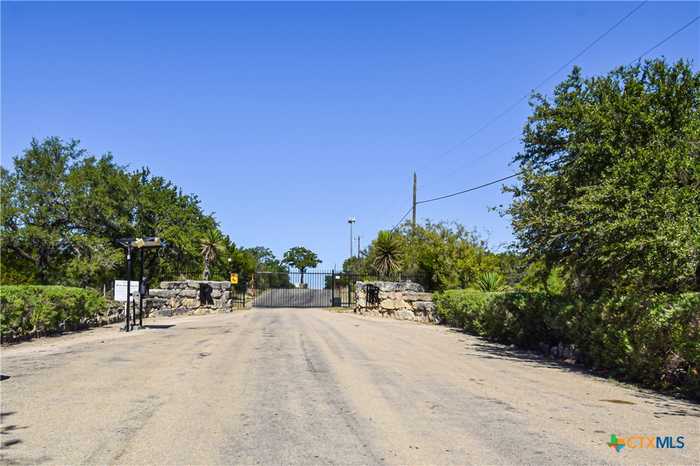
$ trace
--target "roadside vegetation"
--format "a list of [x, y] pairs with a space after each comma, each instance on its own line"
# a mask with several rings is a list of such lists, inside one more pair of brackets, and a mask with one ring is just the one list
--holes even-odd
[[88, 326], [105, 322], [108, 317], [106, 300], [96, 290], [59, 286], [11, 285], [2, 285], [0, 289], [0, 325], [2, 341], [5, 342], [33, 336], [38, 336], [66, 330], [74, 330]]
[[585, 78], [578, 67], [554, 89], [552, 98], [536, 94], [531, 99], [532, 112], [523, 131], [524, 149], [513, 159], [522, 171], [517, 183], [504, 189], [513, 195], [513, 203], [500, 211], [511, 218], [516, 240], [510, 252], [492, 253], [483, 241], [460, 225], [428, 222], [413, 229], [408, 224], [393, 232], [382, 232], [369, 247], [365, 258], [346, 262], [347, 269], [377, 271], [376, 258], [391, 256], [397, 272], [417, 277], [422, 284], [436, 292], [437, 311], [446, 322], [495, 341], [532, 348], [572, 358], [614, 376], [655, 388], [673, 389], [700, 400], [700, 142], [700, 77], [687, 62], [668, 63], [657, 59], [640, 65], [621, 67], [603, 76]]
[[[24, 152], [14, 158], [11, 171], [0, 166], [2, 193], [0, 200], [0, 321], [3, 340], [48, 333], [105, 321], [99, 316], [106, 311], [107, 302], [99, 296], [112, 288], [113, 280], [126, 278], [125, 251], [115, 241], [122, 237], [159, 236], [167, 242], [167, 247], [146, 256], [144, 267], [146, 280], [153, 286], [163, 280], [206, 278], [216, 280], [228, 280], [230, 271], [240, 272], [242, 286], [255, 270], [283, 272], [288, 268], [265, 247], [241, 248], [221, 231], [214, 216], [203, 211], [196, 196], [183, 193], [180, 188], [164, 178], [152, 174], [147, 168], [131, 171], [115, 162], [111, 154], [91, 155], [75, 141], [64, 141], [54, 136], [41, 141], [33, 139]], [[273, 285], [282, 287], [292, 286], [285, 274], [272, 275]], [[134, 255], [134, 271], [140, 268], [139, 255]]]

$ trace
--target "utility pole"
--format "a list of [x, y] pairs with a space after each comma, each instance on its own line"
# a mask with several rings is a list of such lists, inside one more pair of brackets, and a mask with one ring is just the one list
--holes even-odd
[[417, 176], [415, 171], [414, 170], [413, 179], [413, 185], [412, 208], [412, 228], [414, 233], [415, 233], [416, 221], [416, 216], [417, 194]]
[[358, 235], [357, 238], [357, 257], [360, 258], [360, 235]]

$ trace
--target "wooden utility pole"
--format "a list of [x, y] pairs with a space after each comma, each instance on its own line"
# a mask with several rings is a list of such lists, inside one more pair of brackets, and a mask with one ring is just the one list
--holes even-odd
[[415, 171], [414, 170], [413, 179], [413, 185], [412, 208], [412, 227], [414, 233], [415, 231], [416, 223], [416, 219], [417, 187], [417, 176]]

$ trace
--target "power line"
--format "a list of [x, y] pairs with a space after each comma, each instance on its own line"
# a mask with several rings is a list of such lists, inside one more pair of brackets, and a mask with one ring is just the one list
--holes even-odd
[[[423, 200], [416, 202], [416, 205], [428, 203], [453, 197], [487, 187], [503, 181], [517, 177], [525, 172], [521, 171], [517, 173], [473, 187], [452, 193]], [[644, 5], [649, 0], [645, 0], [585, 48], [578, 54], [568, 62], [537, 86], [540, 87], [573, 61], [584, 53], [596, 43]], [[700, 16], [696, 16], [688, 22], [642, 53], [640, 56], [630, 63], [630, 65], [634, 64], [684, 30], [700, 19]], [[521, 98], [520, 100], [493, 119], [488, 123], [457, 145], [461, 145], [476, 134], [509, 111], [516, 105], [525, 99]], [[487, 156], [509, 143], [518, 136], [515, 136], [504, 142], [478, 157], [477, 160]], [[391, 230], [393, 232], [413, 209], [412, 206]]]
[[412, 212], [413, 208], [413, 206], [411, 206], [401, 218], [394, 226], [390, 231], [390, 233], [393, 233], [396, 229], [403, 221], [408, 215], [408, 214]]
[[[690, 21], [679, 28], [667, 36], [662, 40], [644, 52], [637, 58], [630, 63], [630, 65], [640, 60], [646, 55], [650, 53], [687, 28], [700, 19], [700, 16], [696, 16]], [[452, 197], [472, 191], [515, 177], [523, 173], [519, 171], [519, 173], [472, 188], [467, 189], [453, 193], [421, 201], [415, 202], [418, 204], [427, 203]], [[507, 144], [518, 136], [515, 136], [477, 158], [476, 160], [483, 158], [489, 155]], [[628, 15], [630, 15], [640, 8], [646, 2], [642, 2], [636, 9], [631, 11]], [[625, 17], [620, 22], [627, 18]]]
[[636, 62], [640, 61], [643, 57], [662, 45], [675, 36], [692, 25], [692, 24], [700, 19], [700, 16], [696, 16], [696, 17], [672, 33], [652, 47], [644, 52], [638, 57], [629, 64], [631, 65]]
[[456, 192], [432, 198], [424, 200], [418, 201], [417, 204], [423, 204], [440, 200], [452, 197], [463, 194], [483, 188], [518, 176], [522, 174], [522, 171], [496, 180], [485, 183], [481, 185], [466, 189]]
[[[644, 0], [605, 31], [596, 38], [573, 57], [548, 76], [538, 84], [531, 90], [537, 90], [589, 50], [631, 16], [644, 6], [649, 0]], [[490, 126], [515, 108], [529, 97], [531, 93], [527, 93], [494, 117], [489, 120], [483, 125], [453, 146], [441, 153], [431, 160], [432, 162], [449, 154], [459, 147]]]

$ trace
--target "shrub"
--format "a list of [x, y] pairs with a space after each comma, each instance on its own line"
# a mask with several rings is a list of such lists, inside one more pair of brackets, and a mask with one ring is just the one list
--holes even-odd
[[655, 388], [676, 389], [696, 399], [700, 399], [700, 293], [689, 293], [677, 295], [661, 294], [650, 296], [609, 296], [589, 303], [577, 298], [538, 292], [484, 292], [473, 290], [450, 290], [435, 295], [436, 310], [441, 319], [446, 323], [498, 342], [532, 348], [562, 344], [575, 346], [580, 360], [590, 367], [601, 369], [614, 376]]
[[106, 311], [106, 300], [93, 290], [59, 286], [14, 285], [0, 287], [0, 333], [3, 341], [56, 332], [67, 329], [73, 329], [93, 323]]
[[482, 336], [486, 336], [483, 326], [483, 314], [489, 303], [495, 297], [495, 293], [486, 293], [474, 290], [449, 290], [434, 295], [434, 299], [436, 306], [436, 311], [441, 321], [449, 325], [461, 328], [469, 332]]

